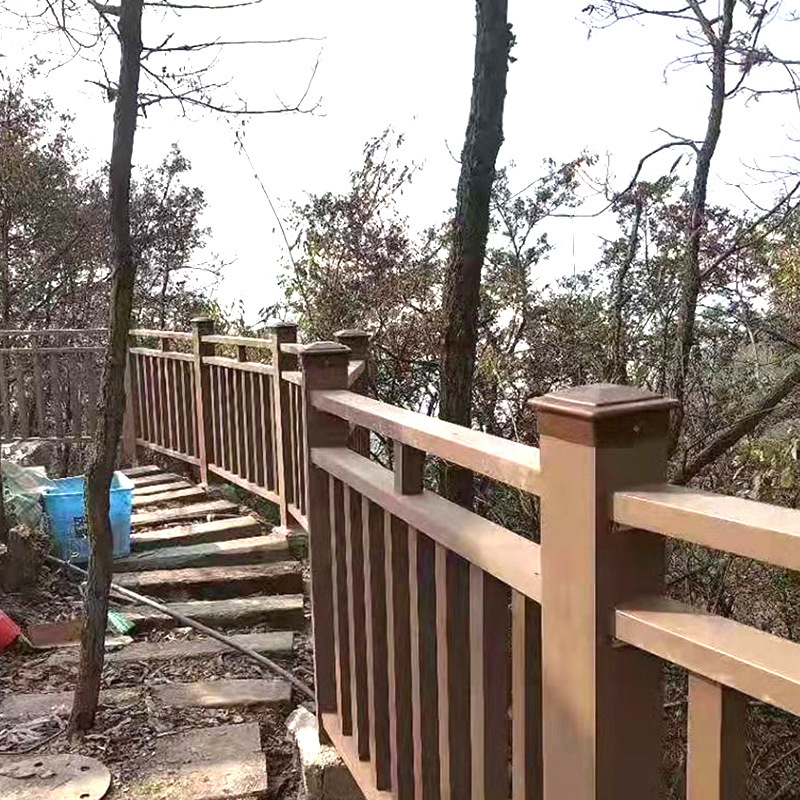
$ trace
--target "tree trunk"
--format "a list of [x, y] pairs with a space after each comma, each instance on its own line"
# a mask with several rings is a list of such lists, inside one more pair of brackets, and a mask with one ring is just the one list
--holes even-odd
[[[450, 249], [444, 285], [443, 306], [446, 322], [443, 346], [440, 418], [470, 427], [472, 392], [477, 339], [477, 324], [481, 275], [489, 227], [490, 199], [498, 152], [503, 140], [502, 125], [509, 54], [513, 39], [507, 16], [507, 0], [476, 0], [477, 32], [471, 106], [463, 150]], [[472, 506], [473, 494], [472, 474], [466, 470], [445, 465], [443, 472], [443, 490], [448, 498], [468, 508]]]
[[104, 656], [105, 629], [107, 624], [108, 598], [113, 566], [113, 544], [109, 521], [109, 491], [122, 429], [125, 404], [124, 381], [135, 274], [135, 264], [130, 231], [130, 183], [134, 140], [137, 120], [143, 0], [122, 0], [119, 21], [119, 35], [121, 50], [120, 75], [114, 115], [114, 128], [109, 174], [110, 222], [113, 243], [114, 265], [109, 319], [110, 337], [104, 368], [102, 404], [94, 444], [94, 451], [87, 475], [86, 510], [90, 547], [86, 600], [86, 619], [82, 633], [80, 668], [70, 723], [73, 730], [83, 731], [92, 727], [97, 707]]
[[614, 321], [612, 349], [611, 381], [617, 383], [626, 385], [628, 381], [627, 370], [627, 355], [625, 343], [624, 309], [627, 303], [625, 288], [627, 276], [633, 264], [638, 248], [639, 235], [643, 206], [641, 197], [636, 197], [635, 202], [634, 215], [625, 260], [617, 273], [614, 289]]
[[695, 319], [698, 300], [701, 288], [700, 249], [704, 228], [708, 183], [711, 164], [720, 137], [722, 120], [726, 96], [726, 57], [731, 35], [736, 0], [725, 0], [719, 35], [715, 34], [709, 25], [706, 33], [713, 51], [712, 66], [711, 102], [705, 137], [697, 155], [686, 234], [686, 245], [671, 379], [669, 388], [671, 396], [678, 401], [678, 406], [672, 415], [669, 442], [670, 455], [674, 453], [677, 448], [684, 422], [686, 383], [692, 350], [695, 342]]

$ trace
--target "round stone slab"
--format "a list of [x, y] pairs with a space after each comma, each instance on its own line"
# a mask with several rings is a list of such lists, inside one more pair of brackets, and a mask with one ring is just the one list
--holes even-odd
[[0, 759], [0, 797], [4, 800], [101, 800], [109, 790], [111, 779], [110, 771], [98, 760], [83, 755], [42, 755], [7, 763]]

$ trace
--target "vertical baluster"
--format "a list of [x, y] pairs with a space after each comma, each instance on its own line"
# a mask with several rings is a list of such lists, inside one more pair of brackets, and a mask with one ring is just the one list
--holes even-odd
[[197, 318], [192, 321], [192, 345], [194, 373], [194, 395], [195, 423], [197, 435], [197, 453], [201, 482], [207, 485], [211, 482], [212, 476], [208, 469], [209, 460], [213, 451], [212, 434], [213, 430], [211, 421], [212, 407], [210, 396], [210, 369], [203, 359], [214, 355], [215, 346], [204, 341], [203, 338], [213, 334], [214, 328], [213, 320], [206, 318]]
[[7, 439], [14, 438], [11, 423], [11, 413], [8, 380], [6, 372], [6, 359], [5, 354], [0, 354], [0, 404], [2, 408], [3, 438]]
[[746, 730], [747, 699], [739, 693], [696, 675], [690, 673], [689, 681], [687, 784], [686, 800], [741, 800], [747, 796], [745, 792], [748, 769]]
[[299, 508], [299, 484], [297, 471], [299, 462], [297, 457], [298, 451], [298, 446], [296, 422], [297, 414], [297, 395], [294, 384], [288, 384], [289, 410], [286, 421], [289, 429], [289, 465], [287, 471], [287, 486], [288, 502]]
[[37, 427], [37, 436], [43, 438], [47, 436], [46, 420], [43, 388], [41, 368], [41, 355], [38, 349], [37, 341], [34, 337], [32, 344], [31, 354], [33, 365], [33, 372]]
[[257, 405], [259, 423], [261, 427], [261, 452], [259, 474], [261, 485], [273, 491], [277, 491], [272, 470], [274, 466], [272, 445], [273, 437], [273, 424], [271, 411], [272, 401], [272, 395], [269, 375], [256, 375], [257, 396], [255, 401]]
[[235, 403], [234, 383], [235, 377], [233, 370], [226, 367], [224, 370], [226, 407], [225, 420], [226, 446], [226, 454], [227, 468], [232, 472], [236, 472], [237, 466], [236, 448]]
[[[92, 437], [96, 431], [97, 423], [97, 409], [98, 399], [99, 377], [97, 373], [97, 354], [93, 352], [87, 352], [84, 362], [84, 370], [86, 390], [87, 418], [87, 424], [88, 432]], [[130, 390], [126, 392], [126, 397], [127, 403], [131, 402]], [[131, 378], [126, 370], [126, 386]]]
[[[191, 444], [189, 440], [189, 425], [188, 402], [186, 379], [186, 362], [182, 361], [175, 361], [174, 363], [176, 382], [176, 392], [177, 396], [176, 401], [178, 409], [178, 435], [181, 452], [191, 455], [192, 451]], [[213, 460], [213, 453], [208, 453], [209, 461]], [[209, 402], [212, 403], [211, 390], [209, 393]], [[211, 438], [213, 440], [213, 434]]]
[[67, 371], [70, 396], [72, 415], [72, 434], [77, 439], [83, 434], [82, 420], [81, 383], [79, 353], [72, 353], [70, 356], [72, 363], [72, 367]]
[[542, 800], [542, 729], [541, 636], [541, 607], [518, 592], [512, 592], [512, 800]]
[[26, 390], [24, 379], [24, 373], [21, 354], [17, 353], [15, 360], [15, 382], [17, 394], [17, 403], [19, 419], [19, 428], [21, 437], [24, 439], [30, 437], [30, 428], [28, 412], [28, 406]]
[[144, 371], [143, 356], [134, 353], [133, 357], [132, 366], [135, 376], [135, 384], [137, 400], [138, 416], [136, 430], [138, 437], [147, 441], [150, 439], [149, 418], [146, 400], [146, 383], [147, 379]]
[[[175, 438], [174, 395], [174, 383], [172, 377], [172, 361], [167, 358], [162, 358], [161, 363], [164, 398], [165, 418], [166, 422], [165, 439], [165, 446], [173, 450], [177, 449]], [[162, 343], [168, 342], [168, 339], [161, 339]]]
[[224, 421], [226, 404], [224, 378], [222, 367], [215, 367], [215, 375], [217, 387], [217, 425], [218, 447], [218, 459], [217, 464], [221, 467], [226, 468], [227, 461], [225, 427]]
[[[65, 410], [63, 404], [62, 382], [61, 378], [60, 359], [58, 354], [52, 353], [50, 357], [50, 369], [51, 391], [52, 399], [54, 410], [55, 434], [58, 438], [63, 438], [65, 434], [64, 420], [65, 418]], [[4, 393], [4, 401], [3, 406], [4, 420], [7, 413], [7, 387]], [[0, 375], [4, 374], [4, 371], [0, 365]]]
[[154, 443], [163, 446], [164, 442], [164, 425], [163, 402], [163, 395], [161, 382], [160, 359], [154, 356], [149, 356], [149, 363], [152, 381], [153, 399], [154, 404], [153, 407], [154, 429], [155, 436]]
[[250, 466], [250, 480], [257, 485], [266, 486], [267, 482], [265, 474], [266, 432], [265, 433], [267, 422], [263, 415], [264, 410], [259, 401], [260, 397], [260, 386], [264, 376], [257, 373], [248, 373], [250, 406], [249, 414]]
[[[186, 368], [188, 395], [189, 421], [188, 429], [189, 431], [189, 440], [191, 444], [191, 454], [200, 459], [200, 447], [199, 443], [201, 422], [196, 404], [196, 386], [197, 380], [193, 365], [187, 363]], [[209, 368], [208, 388], [210, 393], [210, 366]], [[209, 411], [205, 411], [207, 416]]]
[[342, 735], [351, 736], [353, 732], [352, 695], [350, 663], [350, 629], [348, 607], [348, 588], [347, 551], [344, 516], [345, 512], [344, 499], [344, 489], [341, 482], [330, 476], [329, 481], [332, 563], [334, 591], [333, 613], [336, 635], [335, 646], [337, 701]]

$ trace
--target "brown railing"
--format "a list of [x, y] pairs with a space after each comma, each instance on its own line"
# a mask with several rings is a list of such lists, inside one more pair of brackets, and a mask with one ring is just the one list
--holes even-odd
[[[163, 351], [132, 351], [131, 381], [138, 443], [171, 453], [280, 504], [285, 524], [295, 522], [309, 530], [317, 703], [322, 729], [339, 750], [368, 799], [429, 800], [496, 798], [519, 800], [639, 800], [659, 797], [662, 764], [663, 664], [674, 664], [690, 672], [686, 787], [688, 800], [728, 800], [744, 796], [748, 773], [745, 728], [747, 696], [800, 715], [800, 645], [664, 597], [665, 536], [794, 569], [800, 568], [800, 511], [666, 485], [669, 400], [639, 390], [604, 385], [566, 390], [535, 400], [541, 437], [538, 449], [453, 425], [360, 396], [366, 335], [348, 331], [350, 347], [330, 342], [298, 346], [292, 328], [278, 328], [268, 340], [242, 340], [194, 330], [193, 353], [175, 363], [193, 362], [197, 447], [173, 434], [192, 406], [166, 397], [178, 385]], [[427, 456], [457, 464], [541, 499], [541, 546], [423, 489], [423, 471]], [[393, 471], [368, 458], [370, 430], [393, 442]], [[227, 347], [236, 357], [215, 354]]]
[[0, 330], [0, 420], [2, 424], [2, 439], [5, 443], [32, 440], [56, 442], [78, 442], [90, 439], [96, 427], [98, 393], [107, 333], [105, 329], [66, 330], [45, 329], [41, 330]]

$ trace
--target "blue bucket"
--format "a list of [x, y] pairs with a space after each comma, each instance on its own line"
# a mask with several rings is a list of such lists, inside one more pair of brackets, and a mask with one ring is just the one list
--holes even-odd
[[[63, 560], [88, 561], [88, 533], [85, 512], [85, 476], [78, 476], [52, 480], [52, 486], [43, 491], [42, 496], [51, 536], [57, 552]], [[114, 558], [126, 557], [130, 552], [130, 540], [133, 482], [120, 472], [116, 472], [111, 482], [109, 519], [113, 538]]]

